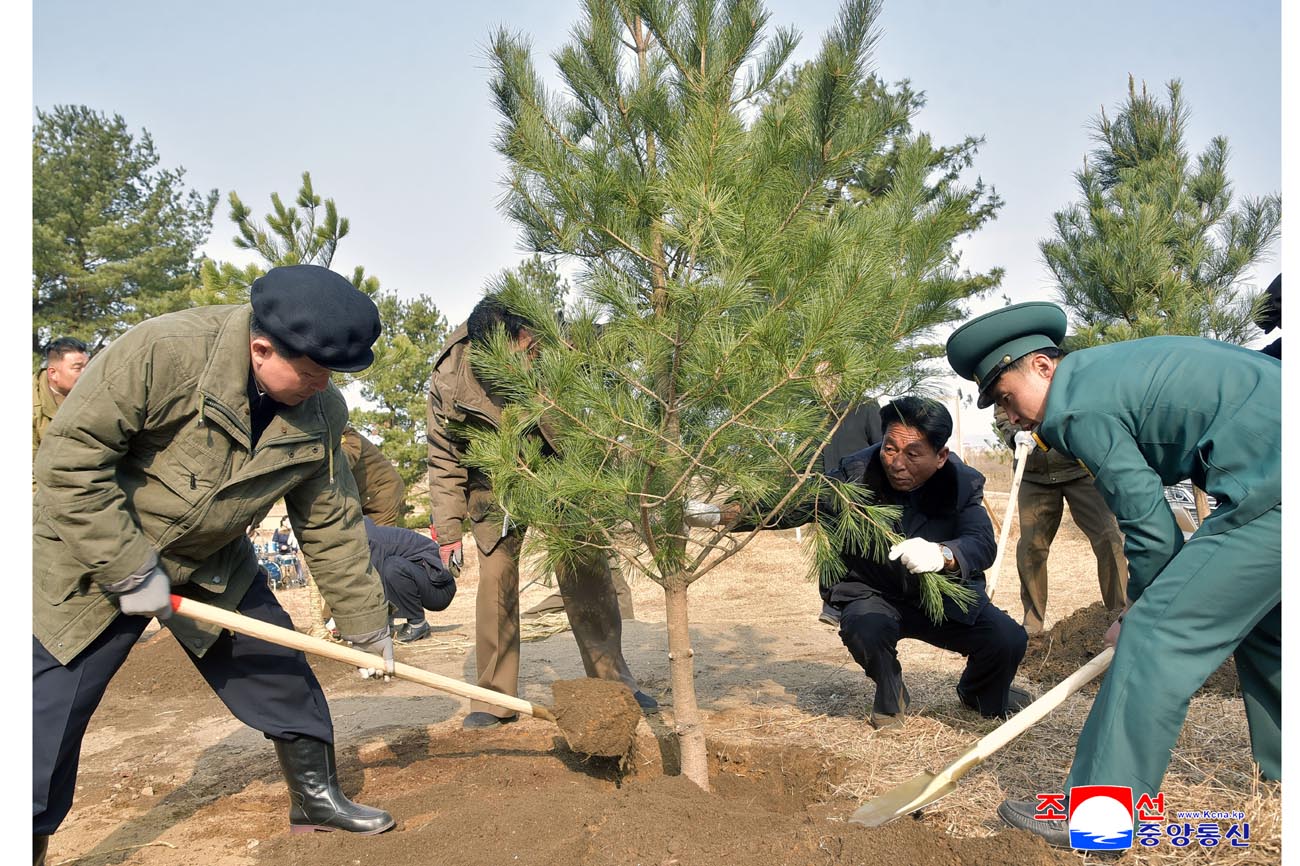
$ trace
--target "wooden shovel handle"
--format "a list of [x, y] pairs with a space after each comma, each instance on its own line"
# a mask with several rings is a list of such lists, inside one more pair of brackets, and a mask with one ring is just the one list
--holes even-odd
[[956, 779], [972, 768], [980, 764], [990, 756], [1044, 718], [1073, 694], [1108, 668], [1113, 658], [1114, 648], [1108, 647], [1068, 677], [1003, 724], [985, 736], [944, 771]]
[[[361, 668], [382, 669], [385, 665], [379, 656], [258, 620], [244, 615], [173, 594], [171, 598], [173, 610], [183, 616], [282, 646], [331, 659]], [[444, 692], [500, 706], [541, 719], [554, 722], [556, 717], [546, 708], [524, 700], [429, 672], [411, 665], [399, 662], [394, 665], [394, 676]]]
[[1018, 493], [1032, 445], [1025, 444], [1016, 446], [1015, 453], [1016, 467], [1014, 473], [1006, 509], [1000, 528], [1000, 534], [994, 562], [986, 576], [986, 593], [991, 602], [996, 590], [1000, 573], [1005, 556], [1012, 518], [1017, 504]]

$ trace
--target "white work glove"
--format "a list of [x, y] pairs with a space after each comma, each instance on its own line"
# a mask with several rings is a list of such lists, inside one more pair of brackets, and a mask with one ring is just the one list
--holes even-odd
[[170, 577], [158, 563], [156, 556], [151, 556], [151, 561], [129, 577], [107, 587], [109, 591], [117, 594], [119, 608], [123, 614], [150, 617], [156, 617], [161, 621], [168, 619], [172, 614]]
[[1014, 435], [1014, 443], [1017, 451], [1028, 448], [1032, 450], [1037, 444], [1031, 431], [1020, 430]]
[[364, 678], [382, 675], [387, 682], [394, 672], [393, 641], [389, 627], [386, 625], [374, 632], [355, 636], [343, 636], [343, 640], [350, 642], [359, 649], [382, 656], [385, 666], [381, 669], [359, 668]]
[[901, 559], [901, 564], [914, 574], [919, 574], [942, 571], [944, 564], [944, 557], [941, 551], [940, 544], [920, 538], [910, 538], [891, 547], [887, 558], [892, 561]]
[[458, 540], [456, 542], [440, 546], [439, 551], [442, 562], [453, 576], [459, 578], [463, 562], [463, 542]]
[[683, 515], [684, 522], [688, 527], [705, 528], [715, 526], [722, 522], [721, 510], [716, 506], [709, 503], [695, 500], [688, 500], [684, 508]]

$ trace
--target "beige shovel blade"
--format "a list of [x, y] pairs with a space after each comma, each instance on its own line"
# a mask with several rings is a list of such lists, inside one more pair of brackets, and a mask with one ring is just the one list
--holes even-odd
[[863, 805], [852, 814], [848, 821], [868, 827], [879, 827], [895, 819], [924, 808], [956, 789], [957, 782], [948, 771], [935, 774], [924, 772]]
[[877, 827], [930, 805], [955, 790], [958, 780], [1016, 737], [1041, 720], [1085, 684], [1106, 670], [1115, 651], [1108, 647], [1052, 689], [981, 739], [954, 761], [938, 773], [922, 773], [863, 805], [850, 816], [849, 822], [871, 827]]

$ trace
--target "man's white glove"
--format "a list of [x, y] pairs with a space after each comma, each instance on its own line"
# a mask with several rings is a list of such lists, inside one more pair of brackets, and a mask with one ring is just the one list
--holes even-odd
[[1037, 444], [1031, 431], [1020, 430], [1015, 434], [1014, 438], [1015, 450], [1020, 451], [1027, 448], [1032, 450]]
[[945, 563], [940, 544], [920, 538], [911, 538], [892, 546], [887, 557], [892, 561], [901, 559], [901, 564], [914, 574], [919, 574], [942, 571]]
[[722, 522], [722, 515], [719, 507], [706, 502], [694, 500], [688, 500], [684, 508], [683, 517], [684, 522], [688, 527], [706, 528], [715, 526]]
[[150, 617], [156, 617], [161, 621], [168, 619], [172, 614], [170, 577], [158, 563], [156, 556], [151, 556], [150, 561], [135, 573], [107, 587], [109, 591], [117, 594], [119, 608], [123, 614]]
[[350, 642], [359, 649], [382, 656], [385, 666], [381, 669], [358, 668], [362, 673], [363, 677], [378, 676], [382, 673], [387, 682], [394, 672], [393, 641], [389, 627], [385, 625], [380, 629], [363, 635], [351, 636], [343, 636], [343, 640]]

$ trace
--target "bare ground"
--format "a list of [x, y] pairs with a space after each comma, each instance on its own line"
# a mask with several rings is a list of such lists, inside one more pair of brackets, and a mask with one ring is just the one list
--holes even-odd
[[[632, 579], [638, 619], [624, 623], [624, 650], [644, 689], [663, 700], [665, 711], [639, 728], [638, 753], [625, 765], [574, 755], [551, 723], [529, 720], [484, 733], [460, 730], [466, 703], [410, 683], [362, 681], [351, 668], [327, 661], [312, 662], [331, 700], [344, 790], [357, 800], [387, 808], [399, 818], [398, 830], [376, 838], [288, 835], [286, 794], [269, 743], [228, 715], [166, 632], [147, 634], [113, 683], [86, 737], [74, 810], [50, 845], [48, 863], [249, 866], [268, 863], [405, 864], [820, 864], [896, 862], [927, 865], [1015, 863], [1029, 866], [1082, 859], [1005, 830], [993, 812], [1001, 799], [1061, 789], [1091, 697], [1081, 694], [963, 780], [959, 789], [923, 813], [873, 832], [843, 822], [856, 806], [925, 770], [938, 771], [994, 726], [961, 707], [952, 688], [963, 664], [957, 656], [908, 640], [900, 649], [914, 710], [904, 728], [875, 732], [864, 720], [873, 689], [830, 629], [817, 622], [818, 599], [791, 533], [768, 533], [692, 589], [692, 629], [699, 698], [706, 717], [716, 795], [705, 795], [671, 773], [675, 768], [662, 592], [646, 579]], [[1126, 854], [1118, 863], [1280, 863], [1280, 785], [1256, 783], [1241, 699], [1205, 690], [1195, 700], [1164, 786], [1169, 809], [1240, 809], [1252, 825], [1247, 849], [1162, 846]], [[434, 639], [398, 649], [399, 660], [472, 681], [473, 602], [477, 573], [472, 552], [452, 608], [434, 617]], [[1048, 627], [1098, 600], [1093, 560], [1084, 538], [1067, 519], [1051, 552]], [[551, 705], [550, 683], [583, 673], [571, 632], [523, 644], [522, 698]], [[1017, 618], [1021, 615], [1012, 559], [995, 601]], [[279, 597], [304, 629], [308, 623], [306, 590], [285, 590]], [[994, 492], [1010, 485], [1005, 462], [978, 462]], [[1018, 681], [1036, 695], [1053, 685], [1024, 666]], [[534, 585], [525, 592], [524, 607], [548, 591]]]

